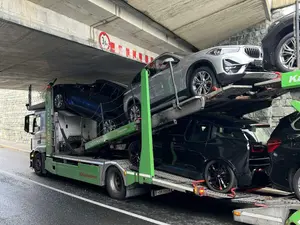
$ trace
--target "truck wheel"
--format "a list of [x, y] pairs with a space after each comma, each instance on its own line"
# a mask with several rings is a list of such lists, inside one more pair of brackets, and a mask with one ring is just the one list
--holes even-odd
[[33, 160], [33, 166], [34, 170], [37, 175], [41, 176], [45, 175], [43, 173], [43, 164], [42, 155], [38, 152], [36, 153], [35, 154]]
[[113, 166], [109, 168], [106, 174], [106, 189], [110, 197], [116, 199], [122, 200], [125, 199], [126, 195], [126, 187], [124, 183], [123, 177], [119, 169], [118, 168]]
[[293, 190], [297, 198], [300, 200], [300, 169], [298, 169], [295, 174], [293, 178], [292, 187], [293, 185]]
[[222, 193], [226, 193], [230, 191], [235, 185], [236, 183], [236, 179], [233, 171], [226, 163], [221, 160], [213, 160], [209, 162], [208, 162], [205, 168], [204, 176], [205, 178], [206, 183], [209, 189], [218, 192]]

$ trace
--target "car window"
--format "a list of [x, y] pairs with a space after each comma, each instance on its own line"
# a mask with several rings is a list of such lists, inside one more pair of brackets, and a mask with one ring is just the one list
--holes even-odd
[[227, 138], [241, 139], [245, 139], [245, 137], [241, 129], [237, 128], [227, 127], [217, 126], [216, 132], [215, 135], [216, 137]]
[[141, 76], [140, 71], [134, 78], [131, 83], [132, 85], [139, 84], [141, 81]]
[[250, 141], [252, 141], [261, 142], [265, 144], [269, 139], [272, 132], [271, 128], [260, 128], [258, 127], [253, 130], [253, 131], [248, 130], [244, 130], [246, 135]]
[[294, 129], [300, 130], [300, 118], [296, 120], [294, 124]]
[[152, 62], [146, 66], [146, 70], [147, 68], [150, 74], [150, 77], [156, 74], [169, 68], [169, 64], [165, 64], [163, 63], [165, 59], [169, 58], [173, 58], [175, 62], [177, 62], [180, 60], [170, 55], [164, 55], [156, 59]]
[[186, 131], [185, 135], [185, 139], [190, 142], [202, 142], [207, 141], [208, 137], [209, 137], [210, 125], [206, 123], [204, 123], [200, 121], [191, 121]]

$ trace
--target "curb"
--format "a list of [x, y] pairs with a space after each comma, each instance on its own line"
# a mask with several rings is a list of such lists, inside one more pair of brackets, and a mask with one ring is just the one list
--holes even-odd
[[5, 148], [19, 151], [30, 153], [32, 151], [28, 150], [22, 149], [10, 146], [6, 145], [4, 145], [0, 143], [0, 149], [1, 147]]

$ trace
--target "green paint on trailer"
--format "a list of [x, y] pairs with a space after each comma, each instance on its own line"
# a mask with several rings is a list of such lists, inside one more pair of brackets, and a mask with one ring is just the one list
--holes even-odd
[[294, 100], [292, 100], [291, 103], [292, 107], [295, 107], [293, 108], [299, 112], [300, 112], [300, 101]]
[[46, 111], [45, 113], [46, 121], [46, 154], [48, 155], [52, 155], [53, 153], [53, 120], [52, 115], [53, 115], [52, 111], [53, 107], [52, 96], [52, 87], [48, 87], [46, 91], [45, 107]]
[[290, 216], [285, 223], [285, 225], [288, 225], [299, 224], [300, 218], [300, 210], [297, 211]]
[[126, 181], [126, 185], [128, 186], [130, 185], [138, 182], [138, 178], [137, 173], [131, 174], [126, 173], [125, 177]]
[[283, 88], [295, 88], [300, 87], [300, 70], [295, 70], [297, 71], [285, 72], [287, 73], [282, 73], [281, 82], [282, 89]]
[[99, 185], [100, 185], [100, 176], [101, 168], [97, 165], [93, 165], [81, 163], [78, 163], [78, 165], [73, 165], [65, 163], [55, 162], [53, 162], [53, 165], [55, 165], [55, 170], [57, 175], [81, 181], [92, 184]]
[[45, 162], [45, 169], [49, 172], [53, 174], [56, 174], [56, 172], [54, 168], [55, 168], [55, 163], [53, 162], [53, 158], [51, 157], [46, 157]]
[[134, 122], [128, 124], [114, 130], [110, 132], [95, 139], [90, 141], [85, 144], [85, 150], [93, 149], [101, 146], [110, 141], [112, 141], [118, 139], [118, 138], [127, 136], [137, 131], [138, 129], [138, 125]]
[[153, 153], [152, 130], [152, 125], [151, 118], [150, 105], [149, 82], [149, 75], [147, 70], [143, 69], [141, 73], [141, 119], [142, 141], [142, 145], [141, 158], [139, 168], [139, 173], [150, 175], [152, 178], [154, 175], [154, 164]]

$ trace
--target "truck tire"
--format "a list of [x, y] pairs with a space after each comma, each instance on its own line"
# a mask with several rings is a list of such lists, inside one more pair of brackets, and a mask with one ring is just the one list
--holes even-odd
[[115, 199], [122, 200], [126, 198], [126, 188], [123, 177], [120, 171], [117, 167], [113, 166], [109, 167], [106, 173], [106, 180], [105, 178], [106, 184], [106, 189], [110, 197]]
[[36, 152], [33, 159], [33, 168], [35, 172], [38, 176], [42, 176], [44, 175], [43, 170], [43, 164], [44, 164], [41, 153], [37, 152]]
[[299, 201], [300, 199], [300, 169], [298, 169], [295, 174], [293, 178], [292, 186], [293, 184], [293, 190], [295, 194]]

